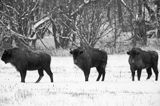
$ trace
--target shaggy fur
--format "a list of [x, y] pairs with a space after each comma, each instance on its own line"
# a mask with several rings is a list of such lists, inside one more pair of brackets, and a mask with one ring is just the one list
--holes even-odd
[[104, 51], [98, 49], [92, 48], [88, 47], [90, 48], [85, 48], [79, 47], [73, 50], [70, 50], [70, 52], [73, 56], [74, 64], [75, 64], [80, 68], [83, 70], [85, 78], [85, 81], [88, 81], [89, 76], [90, 72], [90, 68], [95, 67], [96, 67], [97, 70], [99, 74], [97, 78], [97, 80], [98, 82], [102, 74], [102, 81], [104, 81], [105, 77], [105, 69], [107, 62], [107, 53]]
[[38, 70], [39, 76], [38, 80], [36, 82], [38, 83], [42, 78], [44, 74], [43, 75], [43, 71], [44, 69], [49, 76], [52, 83], [53, 81], [53, 75], [50, 68], [51, 58], [51, 56], [45, 53], [41, 52], [35, 52], [27, 49], [21, 48], [11, 48], [13, 49], [9, 49], [5, 50], [2, 56], [1, 60], [5, 62], [7, 65], [7, 63], [11, 63], [20, 73], [21, 78], [21, 82], [25, 82], [25, 78], [26, 76], [27, 70]]
[[134, 81], [135, 72], [137, 69], [137, 74], [139, 82], [140, 80], [142, 69], [146, 69], [147, 71], [148, 76], [147, 79], [149, 79], [151, 77], [152, 73], [151, 69], [153, 69], [153, 70], [155, 74], [155, 79], [157, 82], [158, 78], [158, 65], [157, 67], [158, 63], [158, 53], [154, 51], [145, 51], [139, 48], [132, 48], [131, 50], [126, 53], [129, 55], [129, 60], [130, 68], [132, 75], [132, 81]]

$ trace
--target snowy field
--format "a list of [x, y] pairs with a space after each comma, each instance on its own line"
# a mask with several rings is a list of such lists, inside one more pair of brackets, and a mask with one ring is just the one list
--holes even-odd
[[[160, 106], [160, 81], [154, 81], [156, 75], [152, 74], [151, 80], [146, 80], [147, 76], [145, 69], [142, 74], [141, 81], [137, 81], [137, 77], [135, 77], [136, 81], [134, 82], [131, 81], [131, 75], [128, 62], [128, 55], [108, 55], [108, 63], [106, 69], [106, 76], [104, 82], [96, 82], [96, 77], [97, 79], [98, 74], [95, 68], [92, 68], [90, 73], [89, 82], [85, 82], [83, 72], [77, 67], [73, 63], [72, 57], [52, 57], [51, 67], [54, 77], [54, 83], [50, 83], [49, 76], [45, 73], [40, 83], [34, 83], [38, 78], [38, 71], [28, 71], [26, 78], [26, 83], [20, 83], [20, 74], [16, 71], [14, 67], [9, 64], [5, 64], [0, 60], [0, 106]], [[160, 70], [160, 63], [159, 68]]]

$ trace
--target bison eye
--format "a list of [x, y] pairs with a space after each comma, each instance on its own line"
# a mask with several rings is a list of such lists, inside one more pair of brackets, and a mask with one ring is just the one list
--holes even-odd
[[137, 51], [134, 53], [137, 55], [141, 54]]
[[83, 52], [84, 51], [79, 51], [79, 54], [82, 54]]

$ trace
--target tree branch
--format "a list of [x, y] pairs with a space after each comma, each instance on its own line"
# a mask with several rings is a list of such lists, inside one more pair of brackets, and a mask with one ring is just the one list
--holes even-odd
[[4, 12], [0, 11], [1, 14], [8, 18], [8, 19], [13, 21], [15, 25], [18, 25], [15, 20], [15, 19], [8, 15]]
[[127, 9], [131, 14], [134, 18], [135, 17], [132, 9], [128, 7], [126, 3], [125, 4], [124, 0], [121, 0], [121, 2]]
[[11, 32], [11, 34], [20, 38], [26, 39], [29, 40], [35, 40], [31, 38], [28, 38], [14, 31], [8, 26], [5, 25], [2, 21], [1, 19], [0, 22], [0, 23]]
[[1, 0], [3, 5], [7, 7], [8, 8], [13, 9], [11, 10], [15, 11], [15, 13], [19, 15], [19, 13], [15, 8], [4, 3], [3, 0]]
[[76, 47], [80, 47], [74, 42], [73, 41], [70, 37], [58, 36], [61, 38], [70, 40]]

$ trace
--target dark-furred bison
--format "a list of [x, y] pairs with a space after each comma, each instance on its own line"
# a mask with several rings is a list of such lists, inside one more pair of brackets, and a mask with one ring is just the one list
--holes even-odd
[[5, 62], [7, 65], [7, 63], [11, 63], [20, 73], [21, 78], [21, 82], [25, 82], [25, 78], [26, 76], [27, 70], [38, 70], [39, 76], [38, 80], [36, 82], [38, 83], [42, 78], [44, 74], [43, 75], [43, 70], [45, 70], [45, 71], [49, 76], [52, 83], [53, 81], [53, 75], [50, 68], [51, 58], [51, 56], [45, 53], [41, 52], [37, 52], [29, 50], [28, 49], [15, 47], [15, 48], [5, 50], [1, 58], [1, 60]]
[[107, 62], [107, 53], [104, 51], [97, 49], [89, 47], [86, 48], [80, 47], [77, 48], [72, 50], [70, 50], [70, 52], [73, 56], [74, 64], [75, 64], [80, 68], [81, 68], [84, 73], [85, 79], [85, 81], [88, 81], [89, 76], [90, 72], [90, 68], [95, 67], [96, 67], [97, 70], [99, 75], [98, 75], [97, 80], [98, 82], [102, 74], [102, 81], [104, 81], [105, 77], [105, 69]]
[[148, 76], [147, 79], [149, 79], [151, 77], [152, 73], [151, 69], [153, 69], [153, 70], [155, 74], [155, 79], [157, 82], [158, 78], [158, 66], [157, 68], [158, 62], [158, 53], [154, 51], [145, 51], [139, 48], [132, 48], [131, 50], [126, 53], [129, 55], [129, 60], [130, 68], [132, 76], [132, 81], [134, 81], [135, 72], [137, 69], [137, 74], [139, 82], [140, 80], [142, 70], [143, 69], [145, 68], [147, 72]]

